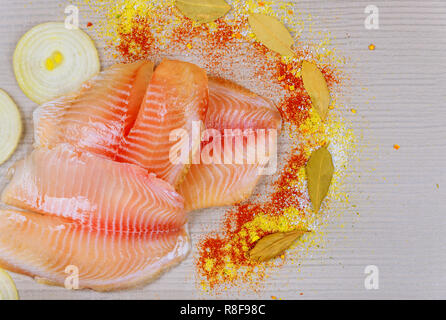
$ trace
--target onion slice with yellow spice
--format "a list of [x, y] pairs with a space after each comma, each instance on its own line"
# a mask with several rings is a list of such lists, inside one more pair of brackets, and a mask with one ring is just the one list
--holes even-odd
[[15, 50], [13, 60], [14, 70], [17, 81], [22, 90], [30, 99], [39, 104], [46, 102], [66, 93], [74, 91], [80, 88], [81, 84], [99, 72], [100, 66], [97, 50], [92, 40], [86, 33], [79, 29], [67, 29], [64, 23], [50, 22], [35, 26], [20, 39]]
[[6, 92], [0, 89], [0, 165], [9, 159], [9, 158], [15, 150], [20, 140], [22, 132], [22, 123], [20, 113], [16, 105]]
[[8, 273], [2, 269], [0, 269], [0, 300], [18, 300], [19, 298], [17, 290], [13, 280], [12, 279]]

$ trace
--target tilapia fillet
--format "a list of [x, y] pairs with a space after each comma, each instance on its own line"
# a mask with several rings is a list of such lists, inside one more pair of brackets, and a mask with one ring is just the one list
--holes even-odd
[[1, 199], [4, 203], [24, 209], [44, 214], [48, 214], [71, 219], [95, 228], [117, 232], [129, 231], [138, 232], [162, 230], [179, 230], [186, 222], [183, 198], [177, 194], [171, 185], [157, 178], [143, 169], [134, 165], [117, 162], [88, 153], [78, 153], [70, 145], [62, 144], [52, 149], [37, 148], [28, 156], [11, 167], [12, 179], [2, 193]]
[[175, 232], [148, 232], [140, 233], [118, 232], [98, 230], [63, 218], [10, 210], [0, 212], [0, 266], [12, 271], [32, 276], [41, 282], [64, 286], [68, 276], [75, 276], [78, 271], [79, 289], [86, 288], [102, 291], [118, 290], [142, 285], [152, 280], [165, 270], [183, 260], [190, 249], [188, 234], [183, 228]]
[[[253, 154], [257, 155], [260, 148], [264, 148], [263, 156], [266, 160], [275, 154], [268, 154], [268, 150], [275, 150], [275, 140], [269, 141], [271, 137], [268, 130], [281, 131], [281, 116], [272, 102], [251, 92], [243, 87], [229, 81], [221, 79], [209, 79], [209, 103], [205, 123], [205, 128], [215, 130], [221, 135], [213, 137], [211, 144], [221, 146], [221, 155], [228, 154], [232, 155], [232, 161], [224, 163], [224, 159], [219, 162], [204, 163], [201, 158], [201, 163], [192, 165], [182, 184], [178, 187], [178, 192], [185, 198], [185, 208], [187, 212], [198, 209], [216, 206], [230, 205], [245, 200], [251, 196], [261, 176], [265, 163], [256, 156], [254, 161], [245, 161]], [[253, 132], [253, 139], [244, 139], [242, 144], [237, 146], [235, 138], [229, 143], [225, 142], [225, 129], [236, 129], [232, 132], [240, 131], [242, 136], [247, 132]], [[236, 162], [235, 157], [241, 157], [244, 162]], [[261, 140], [258, 132], [265, 134]], [[202, 150], [206, 149], [206, 144], [202, 144]]]
[[[118, 154], [119, 161], [132, 163], [141, 166], [176, 187], [182, 180], [188, 169], [188, 161], [199, 148], [200, 140], [199, 134], [194, 137], [192, 133], [194, 123], [204, 122], [205, 116], [208, 104], [208, 82], [206, 72], [194, 64], [185, 62], [169, 60], [163, 60], [155, 70], [149, 85], [137, 118]], [[172, 161], [171, 150], [186, 150], [186, 155], [184, 161]], [[176, 141], [170, 135], [180, 131], [186, 134], [188, 138]]]
[[85, 83], [80, 90], [44, 104], [35, 110], [33, 117], [34, 121], [35, 147], [46, 147], [51, 148], [61, 143], [68, 143], [81, 150], [103, 155], [113, 159], [116, 155], [124, 137], [133, 125], [138, 113], [149, 82], [152, 76], [154, 64], [146, 60], [129, 64], [116, 64], [104, 71]]
[[[192, 64], [180, 61], [164, 60], [153, 73], [153, 64], [147, 61], [113, 66], [89, 81], [78, 91], [41, 106], [34, 113], [36, 149], [25, 159], [16, 163], [10, 171], [12, 179], [1, 195], [2, 202], [28, 211], [24, 212], [8, 210], [0, 211], [0, 267], [35, 277], [42, 282], [63, 286], [68, 277], [67, 268], [78, 271], [79, 287], [102, 291], [123, 289], [142, 285], [154, 279], [164, 270], [182, 261], [190, 250], [190, 241], [186, 228], [186, 211], [213, 206], [232, 204], [248, 198], [255, 188], [265, 164], [256, 158], [260, 139], [242, 139], [242, 144], [233, 146], [225, 129], [253, 130], [262, 129], [280, 130], [281, 120], [279, 114], [271, 102], [229, 81], [207, 78], [205, 71]], [[254, 157], [256, 161], [242, 164], [213, 162], [191, 165], [186, 162], [172, 163], [172, 151], [184, 151], [187, 159], [191, 159], [199, 152], [220, 141], [222, 156], [238, 157], [245, 161]], [[200, 133], [194, 135], [194, 125], [201, 122], [208, 129], [214, 129], [217, 134], [211, 141], [201, 143]], [[172, 140], [174, 131], [186, 135], [187, 139]]]

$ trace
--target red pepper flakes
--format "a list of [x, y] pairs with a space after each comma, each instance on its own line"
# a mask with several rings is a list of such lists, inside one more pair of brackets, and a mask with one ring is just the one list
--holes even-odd
[[233, 33], [233, 37], [238, 38], [236, 39], [241, 39], [242, 37], [242, 35], [240, 33], [236, 32], [237, 33]]
[[[221, 233], [208, 235], [198, 244], [199, 254], [196, 263], [198, 271], [207, 281], [208, 286], [213, 289], [222, 284], [227, 285], [235, 280], [231, 277], [222, 275], [218, 271], [225, 267], [225, 246], [239, 234], [245, 224], [251, 221], [257, 216], [263, 214], [272, 216], [284, 214], [285, 209], [291, 207], [300, 208], [302, 203], [308, 203], [309, 199], [297, 189], [292, 186], [299, 177], [299, 171], [305, 164], [307, 159], [301, 149], [295, 149], [290, 152], [289, 158], [273, 186], [273, 192], [264, 203], [257, 203], [249, 201], [236, 205], [234, 209], [226, 213]], [[286, 123], [299, 127], [308, 117], [311, 106], [311, 101], [303, 86], [302, 79], [294, 74], [293, 70], [300, 68], [296, 63], [286, 64], [280, 60], [273, 64], [275, 80], [284, 88], [291, 85], [296, 89], [284, 97], [277, 107]], [[231, 252], [230, 260], [242, 274], [237, 279], [242, 279], [255, 269], [256, 264], [250, 261], [241, 247], [235, 247]], [[335, 71], [326, 66], [322, 71], [329, 86], [338, 82]], [[267, 54], [265, 47], [255, 44], [255, 49], [262, 54]], [[206, 262], [210, 258], [214, 263], [213, 268], [206, 268]], [[260, 282], [265, 276], [261, 273], [258, 278]], [[244, 238], [245, 242], [250, 243], [250, 239]], [[240, 241], [240, 246], [244, 242]]]
[[174, 42], [186, 44], [193, 40], [198, 38], [203, 41], [202, 45], [206, 47], [202, 51], [210, 53], [220, 48], [229, 48], [231, 43], [235, 43], [232, 38], [235, 37], [239, 39], [242, 37], [238, 29], [238, 24], [229, 24], [220, 18], [214, 22], [215, 26], [215, 30], [211, 30], [207, 24], [195, 25], [191, 20], [187, 19], [184, 22], [173, 30], [172, 41]]
[[[135, 23], [133, 24], [130, 32], [119, 31], [120, 40], [119, 44], [116, 45], [116, 49], [127, 62], [133, 62], [138, 60], [145, 59], [150, 55], [154, 53], [154, 44], [155, 40], [152, 34], [151, 25], [149, 21], [145, 18], [137, 17], [135, 19]], [[119, 30], [123, 30], [122, 28]]]
[[[292, 186], [299, 177], [299, 171], [305, 164], [307, 160], [300, 149], [295, 149], [290, 152], [289, 158], [273, 186], [273, 192], [265, 202], [260, 203], [249, 201], [237, 205], [231, 210], [226, 213], [223, 223], [223, 229], [217, 234], [211, 234], [203, 238], [198, 245], [199, 254], [196, 263], [198, 271], [206, 280], [209, 287], [214, 290], [221, 285], [227, 286], [234, 281], [233, 277], [224, 275], [220, 272], [226, 265], [224, 258], [228, 253], [224, 249], [233, 240], [236, 235], [240, 236], [240, 232], [246, 224], [250, 222], [257, 216], [262, 215], [279, 216], [284, 214], [285, 209], [292, 207], [299, 208], [304, 203], [308, 203], [309, 199], [297, 189]], [[253, 42], [254, 55], [266, 63], [264, 69], [258, 70], [259, 78], [263, 78], [267, 71], [273, 70], [273, 77], [270, 81], [275, 82], [285, 89], [293, 86], [295, 90], [287, 92], [277, 107], [286, 123], [299, 127], [309, 116], [309, 112], [311, 108], [311, 101], [303, 86], [302, 78], [295, 72], [301, 68], [298, 62], [285, 63], [280, 60], [280, 56], [270, 52], [267, 48], [259, 43]], [[230, 253], [229, 259], [235, 266], [240, 274], [236, 279], [240, 280], [244, 278], [252, 280], [248, 275], [259, 265], [248, 259], [241, 243], [251, 243], [252, 247], [251, 239], [247, 236], [237, 243]], [[330, 87], [337, 82], [337, 73], [327, 66], [321, 69]], [[210, 258], [213, 262], [212, 268], [206, 268], [206, 263]], [[263, 280], [265, 276], [263, 273], [258, 273], [258, 281]], [[305, 52], [295, 52], [299, 56], [304, 56]], [[275, 58], [272, 62], [268, 62], [272, 54]], [[260, 236], [266, 236], [259, 231]], [[226, 33], [230, 35], [230, 28]], [[228, 45], [226, 42], [219, 45]], [[230, 43], [231, 47], [236, 44]]]
[[221, 19], [220, 19], [215, 22], [217, 26], [215, 31], [209, 33], [209, 35], [208, 39], [209, 39], [211, 44], [214, 45], [221, 47], [228, 47], [228, 46], [227, 42], [231, 41], [231, 43], [233, 43], [232, 38], [235, 33], [236, 37], [236, 38], [241, 39], [242, 36], [237, 28], [237, 24], [235, 25], [230, 25]]
[[192, 20], [185, 18], [184, 22], [173, 29], [172, 36], [172, 41], [176, 43], [181, 43], [185, 45], [190, 42], [190, 40], [197, 37], [204, 32], [208, 31], [208, 26], [205, 24], [195, 26]]
[[254, 42], [254, 48], [260, 53], [265, 56], [269, 54], [271, 54], [277, 57], [281, 56], [280, 55], [279, 53], [272, 52], [264, 45], [259, 42]]
[[307, 94], [302, 94], [302, 90], [298, 94], [294, 94], [283, 99], [279, 106], [279, 110], [281, 114], [283, 119], [292, 123], [298, 125], [304, 122], [308, 118], [309, 114], [308, 112], [311, 106], [309, 105], [310, 99]]

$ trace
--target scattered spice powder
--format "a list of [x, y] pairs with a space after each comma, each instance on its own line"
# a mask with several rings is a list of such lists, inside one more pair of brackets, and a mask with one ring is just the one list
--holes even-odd
[[265, 265], [282, 265], [283, 261], [268, 263], [261, 265], [249, 259], [247, 253], [259, 239], [266, 235], [276, 232], [284, 232], [299, 228], [307, 228], [303, 223], [304, 213], [300, 210], [301, 202], [309, 199], [297, 188], [292, 187], [298, 181], [300, 168], [305, 164], [307, 158], [300, 152], [292, 152], [285, 167], [274, 184], [274, 192], [269, 196], [268, 200], [261, 203], [250, 201], [237, 205], [226, 213], [223, 225], [223, 230], [218, 234], [211, 234], [204, 238], [199, 245], [199, 256], [196, 262], [200, 273], [206, 278], [206, 282], [210, 289], [214, 289], [218, 285], [226, 285], [231, 284], [235, 281], [244, 279], [249, 280], [251, 284], [258, 283], [266, 278]]
[[152, 31], [150, 27], [150, 20], [147, 18], [143, 18], [138, 16], [134, 18], [134, 23], [129, 31], [124, 28], [119, 28], [119, 43], [116, 44], [116, 49], [121, 57], [127, 62], [132, 62], [143, 59], [152, 54], [154, 54], [154, 42], [155, 40], [152, 34]]
[[[275, 101], [284, 121], [282, 138], [289, 142], [288, 149], [280, 155], [281, 164], [270, 186], [270, 194], [260, 199], [254, 199], [236, 205], [225, 213], [221, 228], [203, 237], [197, 245], [195, 262], [202, 289], [217, 293], [239, 283], [245, 283], [256, 292], [269, 275], [269, 270], [284, 265], [290, 252], [266, 263], [259, 263], [248, 259], [247, 253], [261, 237], [272, 233], [289, 231], [299, 228], [314, 230], [316, 217], [311, 211], [305, 183], [305, 164], [312, 150], [324, 144], [328, 139], [341, 155], [347, 152], [353, 141], [343, 123], [332, 114], [325, 125], [312, 108], [310, 98], [304, 89], [300, 71], [303, 60], [316, 61], [321, 68], [330, 89], [340, 84], [342, 76], [332, 59], [334, 54], [328, 47], [301, 45], [296, 41], [294, 48], [295, 57], [286, 59], [273, 52], [255, 40], [247, 21], [247, 12], [257, 12], [282, 17], [291, 32], [297, 35], [301, 34], [302, 20], [296, 19], [297, 11], [291, 4], [274, 1], [234, 0], [229, 2], [233, 8], [231, 14], [214, 22], [200, 25], [182, 16], [174, 6], [174, 1], [135, 0], [123, 1], [100, 0], [94, 3], [84, 0], [96, 12], [106, 13], [107, 21], [97, 28], [97, 33], [107, 41], [109, 54], [116, 60], [129, 62], [144, 59], [159, 61], [163, 56], [173, 57], [180, 56], [205, 68], [210, 74], [227, 78], [246, 80], [242, 85], [249, 85], [251, 79], [259, 79], [250, 89]], [[338, 157], [338, 166], [342, 167], [346, 161]]]

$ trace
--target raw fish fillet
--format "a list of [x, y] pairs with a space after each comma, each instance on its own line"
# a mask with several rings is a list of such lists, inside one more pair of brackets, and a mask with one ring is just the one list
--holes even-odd
[[64, 286], [66, 280], [70, 286], [76, 285], [73, 277], [78, 272], [79, 289], [86, 288], [102, 291], [124, 289], [145, 284], [158, 276], [163, 271], [184, 259], [190, 248], [188, 235], [184, 229], [174, 232], [131, 233], [125, 232], [99, 231], [87, 226], [62, 218], [31, 213], [12, 211], [0, 211], [0, 266], [9, 270], [31, 276], [41, 283]]
[[[207, 207], [230, 205], [249, 198], [261, 176], [265, 163], [260, 161], [258, 157], [253, 161], [245, 161], [256, 154], [260, 144], [266, 144], [264, 155], [267, 161], [271, 155], [267, 154], [270, 149], [268, 139], [268, 129], [280, 131], [281, 125], [281, 117], [273, 103], [229, 81], [218, 79], [209, 79], [209, 104], [205, 124], [206, 129], [214, 129], [220, 133], [220, 137], [214, 136], [211, 143], [220, 141], [222, 155], [229, 154], [233, 156], [232, 163], [225, 162], [223, 158], [220, 162], [206, 163], [201, 158], [201, 163], [192, 165], [178, 191], [184, 197], [186, 212]], [[242, 137], [246, 131], [253, 130], [255, 139], [243, 138], [243, 144], [231, 143], [225, 143], [225, 129], [241, 129]], [[261, 135], [257, 134], [259, 129], [264, 129], [265, 134], [261, 140]], [[240, 157], [243, 161], [236, 162], [235, 157]], [[202, 150], [205, 150], [206, 143], [202, 143]]]
[[230, 129], [275, 129], [280, 130], [281, 126], [281, 117], [275, 105], [269, 100], [258, 95], [231, 81], [219, 78], [210, 78], [208, 82], [210, 95], [208, 108], [205, 123], [205, 127], [219, 130]]
[[77, 153], [69, 144], [62, 144], [50, 150], [42, 148], [36, 149], [25, 159], [17, 162], [11, 169], [12, 179], [2, 193], [1, 200], [7, 204], [31, 211], [73, 219], [87, 226], [114, 232], [131, 231], [178, 230], [185, 224], [186, 219], [182, 197], [176, 193], [172, 186], [150, 174], [145, 170], [131, 164], [120, 163], [89, 153]]
[[153, 63], [148, 61], [141, 61], [130, 64], [117, 64], [102, 72], [91, 80], [85, 83], [79, 91], [59, 98], [54, 101], [46, 103], [36, 109], [33, 116], [35, 132], [35, 147], [46, 147], [51, 148], [60, 143], [68, 143], [83, 151], [89, 151], [96, 154], [100, 154], [110, 158], [114, 158], [123, 139], [135, 122], [142, 101], [153, 72]]
[[[181, 182], [188, 170], [190, 159], [200, 147], [200, 134], [193, 135], [193, 123], [200, 125], [204, 120], [208, 104], [208, 82], [206, 72], [197, 66], [186, 62], [168, 60], [164, 60], [156, 69], [149, 84], [146, 94], [136, 121], [125, 140], [119, 153], [118, 160], [135, 164], [144, 168], [176, 187]], [[171, 161], [170, 154], [181, 150], [186, 150], [184, 159], [178, 163]], [[179, 129], [188, 135], [186, 139], [171, 139], [171, 134]]]

